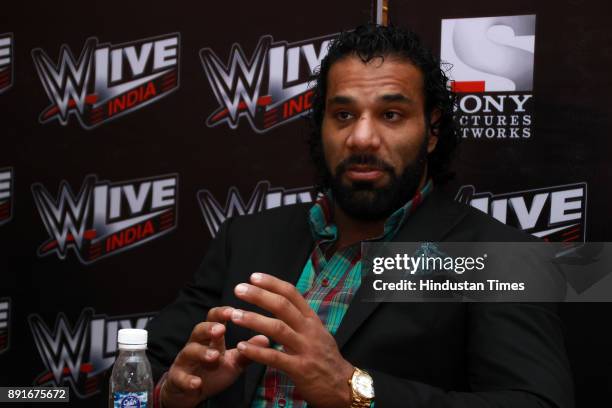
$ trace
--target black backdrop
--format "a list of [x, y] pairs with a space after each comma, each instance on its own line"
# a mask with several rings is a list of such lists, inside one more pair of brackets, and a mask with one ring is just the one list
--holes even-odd
[[[376, 5], [368, 1], [290, 3], [284, 2], [209, 2], [205, 4], [132, 2], [7, 3], [0, 18], [0, 114], [3, 140], [0, 155], [0, 385], [70, 384], [74, 406], [103, 406], [106, 395], [102, 379], [113, 358], [117, 328], [143, 325], [148, 317], [171, 301], [196, 269], [218, 222], [225, 217], [290, 203], [309, 200], [312, 171], [307, 156], [305, 122], [298, 114], [283, 120], [288, 111], [299, 112], [308, 107], [309, 64], [321, 56], [326, 36], [371, 20]], [[518, 39], [532, 57], [522, 67], [534, 81], [530, 89], [514, 89], [508, 82], [454, 75], [457, 85], [483, 87], [459, 94], [461, 98], [507, 102], [501, 112], [477, 110], [467, 103], [458, 116], [492, 116], [496, 124], [464, 126], [467, 132], [456, 160], [457, 178], [447, 188], [450, 194], [477, 207], [487, 200], [489, 212], [506, 210], [505, 222], [551, 240], [606, 241], [612, 220], [608, 213], [612, 198], [608, 190], [611, 121], [606, 97], [612, 89], [608, 72], [612, 58], [612, 29], [605, 23], [611, 9], [603, 1], [517, 2], [482, 3], [474, 1], [425, 3], [391, 0], [388, 8], [391, 24], [412, 26], [437, 53], [478, 39], [449, 33], [457, 19], [536, 15], [519, 18], [514, 32], [498, 32], [515, 49]], [[567, 304], [562, 309], [580, 407], [607, 401], [612, 395], [612, 333], [607, 323], [610, 304]], [[105, 181], [122, 196], [109, 192], [105, 226], [124, 221], [115, 234], [101, 239], [101, 248], [89, 231], [96, 230], [94, 208]], [[226, 69], [232, 55], [245, 92], [242, 105], [224, 114], [223, 95], [235, 96], [236, 80], [225, 87], [216, 65]], [[64, 91], [72, 85], [75, 89], [65, 117], [40, 118], [54, 104], [53, 89]], [[112, 81], [102, 84], [108, 88], [126, 85], [113, 99], [91, 101], [105, 71]], [[486, 137], [486, 127], [527, 130], [529, 137]], [[116, 51], [109, 66], [95, 64], [106, 44]], [[478, 54], [485, 67], [469, 62], [478, 71], [492, 75], [486, 61], [497, 58], [483, 50]], [[70, 235], [56, 241], [53, 227], [68, 226]], [[105, 121], [108, 104], [127, 113]], [[523, 112], [510, 105], [511, 96], [526, 98]], [[285, 93], [269, 91], [280, 77]], [[58, 66], [63, 43], [66, 50], [63, 73]], [[284, 46], [282, 52], [272, 59], [270, 50]], [[473, 127], [482, 128], [485, 136], [475, 137]], [[121, 246], [123, 250], [104, 255], [106, 249]], [[248, 98], [260, 103], [251, 113]], [[479, 21], [463, 21], [464, 27], [475, 27]], [[522, 119], [519, 125], [510, 125], [514, 114]], [[239, 64], [253, 72], [252, 82]], [[500, 115], [506, 117], [507, 125], [497, 125]], [[499, 82], [508, 89], [488, 89]], [[66, 205], [60, 209], [62, 188]], [[270, 78], [270, 69], [281, 74]], [[87, 39], [96, 38], [96, 48]]]

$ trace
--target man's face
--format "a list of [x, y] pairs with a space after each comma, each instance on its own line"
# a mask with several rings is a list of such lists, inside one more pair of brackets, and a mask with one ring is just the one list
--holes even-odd
[[357, 57], [349, 56], [333, 64], [329, 71], [325, 111], [322, 126], [322, 137], [324, 156], [331, 178], [332, 193], [343, 211], [354, 218], [375, 220], [384, 218], [408, 201], [424, 181], [426, 170], [426, 157], [435, 147], [438, 138], [432, 134], [427, 123], [424, 107], [423, 77], [419, 69], [406, 60], [386, 56], [383, 63], [379, 57], [365, 64]]

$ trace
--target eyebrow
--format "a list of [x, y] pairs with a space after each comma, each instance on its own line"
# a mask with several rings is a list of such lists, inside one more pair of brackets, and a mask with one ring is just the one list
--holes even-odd
[[415, 102], [414, 100], [400, 93], [397, 93], [393, 94], [386, 94], [381, 96], [380, 99], [381, 99], [387, 102], [397, 102], [410, 104], [414, 104]]
[[[379, 99], [385, 102], [397, 102], [409, 104], [414, 104], [415, 102], [414, 100], [401, 93], [395, 93], [393, 94], [385, 94], [379, 97]], [[335, 95], [327, 100], [328, 105], [348, 105], [354, 103], [355, 99], [351, 97], [342, 95]]]
[[338, 95], [328, 99], [328, 104], [331, 105], [337, 104], [340, 105], [348, 105], [355, 102], [355, 99], [351, 97], [339, 95]]

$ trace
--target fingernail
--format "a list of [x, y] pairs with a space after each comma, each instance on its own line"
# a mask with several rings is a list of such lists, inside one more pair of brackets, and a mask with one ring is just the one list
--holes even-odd
[[223, 325], [219, 324], [212, 326], [212, 333], [216, 335], [221, 333], [222, 331]]
[[242, 311], [238, 309], [234, 309], [234, 310], [232, 313], [232, 320], [241, 320], [243, 317], [243, 313]]
[[251, 276], [251, 281], [255, 282], [259, 282], [263, 279], [263, 275], [260, 273], [253, 273]]
[[245, 294], [248, 290], [248, 286], [244, 284], [240, 284], [236, 286], [235, 290], [236, 294], [240, 295]]
[[247, 347], [246, 343], [245, 342], [241, 342], [237, 344], [237, 349], [240, 351], [244, 351]]
[[214, 358], [216, 355], [217, 351], [215, 350], [208, 349], [207, 351], [206, 349], [206, 357], [210, 358]]
[[194, 389], [198, 387], [199, 385], [199, 380], [195, 379], [191, 379], [190, 384], [191, 388], [195, 388]]

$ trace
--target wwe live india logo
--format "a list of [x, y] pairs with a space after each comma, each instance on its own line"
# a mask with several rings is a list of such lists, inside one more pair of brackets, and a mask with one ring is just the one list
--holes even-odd
[[271, 35], [261, 37], [251, 57], [247, 58], [241, 46], [237, 43], [232, 46], [227, 63], [223, 62], [211, 48], [203, 48], [200, 52], [201, 61], [206, 75], [220, 107], [208, 117], [206, 123], [209, 128], [225, 122], [231, 129], [236, 129], [241, 118], [246, 118], [255, 132], [264, 133], [271, 129], [296, 119], [307, 113], [311, 107], [313, 93], [309, 86], [322, 60], [326, 56], [328, 46], [334, 35], [325, 36], [292, 43], [284, 41], [274, 41]]
[[5, 168], [0, 170], [0, 226], [10, 221], [12, 217], [13, 211], [13, 182], [14, 174], [12, 168]]
[[37, 256], [41, 257], [54, 253], [62, 260], [66, 258], [69, 249], [74, 250], [79, 260], [85, 265], [103, 258], [141, 245], [166, 234], [177, 227], [177, 207], [178, 175], [170, 175], [112, 183], [105, 181], [98, 181], [95, 174], [86, 177], [80, 191], [76, 195], [65, 180], [61, 182], [56, 198], [43, 186], [39, 183], [33, 185], [32, 190], [37, 208], [49, 236], [48, 240], [40, 246]]
[[37, 314], [29, 315], [28, 320], [37, 349], [46, 369], [33, 381], [33, 385], [57, 387], [69, 385], [78, 398], [87, 398], [100, 392], [104, 383], [104, 373], [113, 366], [117, 349], [117, 331], [124, 328], [133, 328], [144, 329], [154, 314], [150, 313], [143, 314], [111, 317], [101, 314], [95, 314], [93, 309], [88, 308], [83, 310], [77, 322], [73, 326], [63, 312], [58, 314], [52, 329], [46, 324], [41, 316]]
[[532, 136], [534, 103], [533, 96], [533, 85], [536, 15], [531, 15], [449, 19], [442, 20], [441, 35], [441, 63], [450, 63], [452, 67], [449, 72], [451, 89], [458, 95], [458, 119], [462, 137], [472, 139], [528, 139]]
[[546, 241], [555, 242], [585, 242], [586, 232], [587, 182], [556, 186], [498, 194], [488, 192], [476, 192], [476, 188], [472, 185], [462, 186], [458, 192], [455, 200], [467, 204], [489, 215], [503, 223], [512, 226]]
[[13, 58], [14, 52], [13, 37], [11, 33], [7, 33], [5, 34], [0, 34], [0, 94], [10, 89], [13, 84]]
[[243, 199], [238, 190], [235, 186], [230, 187], [225, 202], [225, 206], [221, 205], [209, 190], [203, 189], [197, 192], [197, 198], [206, 224], [212, 237], [215, 237], [220, 227], [227, 218], [248, 214], [252, 214], [273, 208], [301, 203], [306, 203], [313, 202], [316, 198], [313, 187], [306, 187], [290, 189], [279, 187], [272, 188], [270, 182], [265, 180], [259, 182], [254, 189], [248, 201]]
[[64, 43], [61, 47], [57, 64], [41, 48], [33, 49], [32, 54], [35, 66], [45, 91], [51, 103], [39, 116], [40, 123], [46, 123], [52, 120], [57, 120], [63, 125], [67, 125], [70, 114], [76, 116], [83, 128], [90, 129], [144, 107], [168, 95], [179, 87], [179, 65], [180, 37], [178, 33], [128, 42], [116, 45], [101, 43], [94, 37], [87, 39], [78, 59]]

